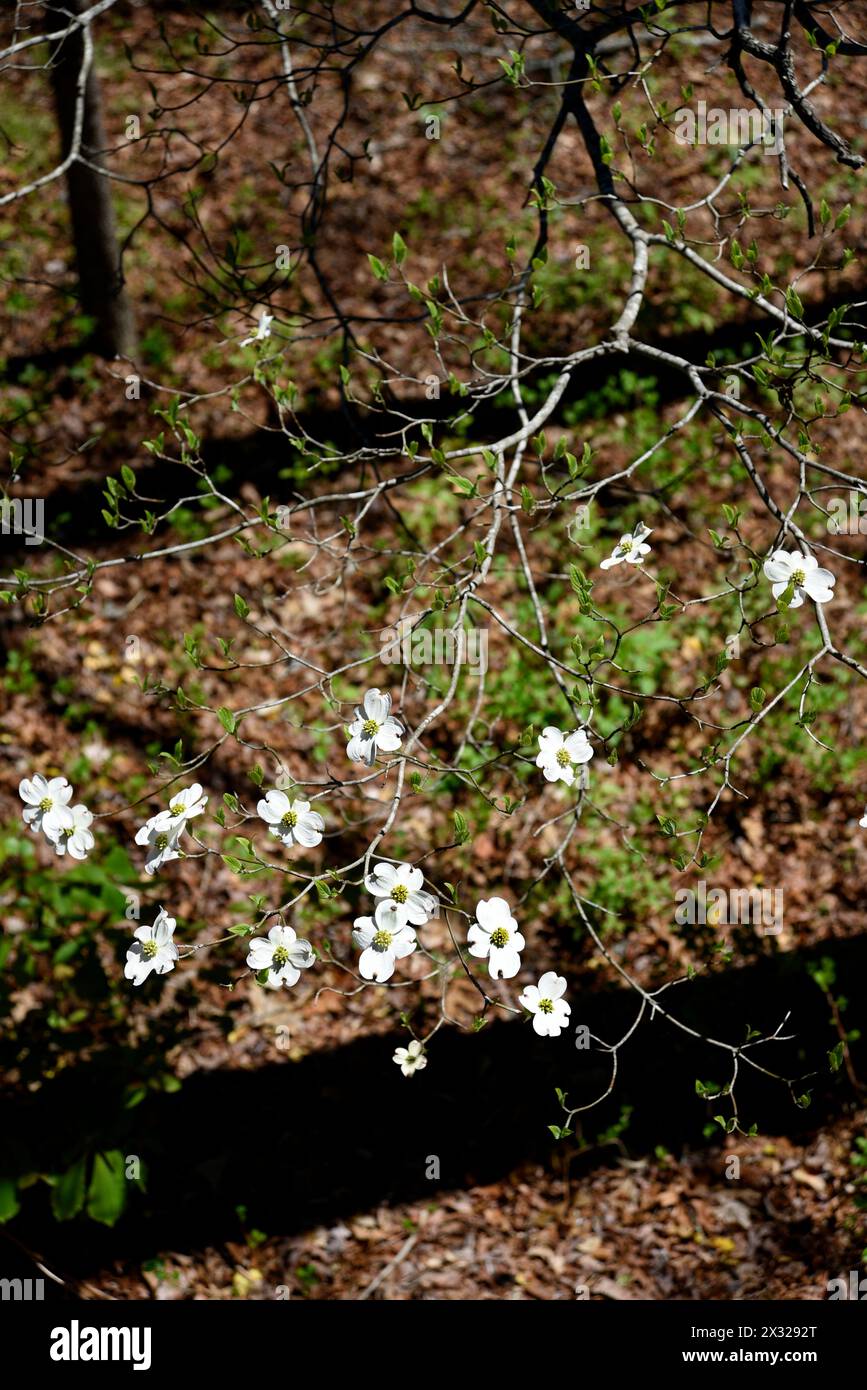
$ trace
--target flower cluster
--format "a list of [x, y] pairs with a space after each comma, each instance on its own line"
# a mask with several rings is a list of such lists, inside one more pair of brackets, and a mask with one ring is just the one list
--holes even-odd
[[362, 952], [359, 963], [361, 977], [383, 983], [392, 977], [396, 961], [414, 953], [418, 943], [413, 927], [425, 925], [437, 912], [437, 899], [423, 889], [423, 873], [416, 867], [404, 864], [393, 865], [385, 862], [376, 865], [365, 881], [366, 889], [378, 900], [373, 917], [363, 916], [354, 920], [352, 936], [354, 943]]
[[[437, 897], [425, 890], [423, 870], [410, 864], [378, 862], [365, 878], [365, 887], [377, 901], [373, 915], [354, 919], [352, 940], [361, 953], [358, 968], [363, 979], [384, 983], [392, 977], [397, 961], [411, 955], [418, 946], [416, 931], [438, 914]], [[21, 781], [19, 793], [25, 805], [24, 822], [34, 831], [43, 833], [59, 855], [83, 859], [93, 846], [92, 815], [83, 805], [69, 806], [74, 791], [63, 776], [47, 780], [39, 775]], [[467, 937], [471, 956], [486, 960], [491, 979], [512, 979], [519, 971], [525, 942], [507, 902], [501, 897], [479, 900]], [[145, 871], [152, 875], [164, 864], [181, 857], [180, 841], [190, 822], [204, 812], [209, 799], [199, 783], [174, 792], [167, 807], [148, 819], [135, 835], [135, 842], [146, 848]], [[293, 986], [316, 961], [316, 953], [309, 941], [299, 940], [293, 928], [280, 923], [250, 941], [246, 964], [271, 989]], [[348, 757], [372, 765], [379, 753], [399, 750], [405, 729], [390, 713], [391, 697], [376, 689], [366, 692], [349, 729]], [[326, 822], [305, 800], [292, 800], [283, 790], [271, 789], [257, 803], [257, 815], [285, 846], [311, 848], [321, 843]], [[161, 907], [152, 925], [138, 927], [127, 953], [124, 976], [137, 987], [152, 975], [172, 972], [180, 954], [173, 938], [177, 922]], [[547, 780], [573, 783], [577, 770], [594, 756], [584, 728], [566, 735], [550, 725], [543, 730], [537, 762]], [[520, 996], [520, 1002], [533, 1017], [534, 1030], [542, 1036], [557, 1036], [566, 1025], [570, 1010], [562, 998], [567, 982], [550, 971]], [[428, 1065], [423, 1043], [413, 1039], [408, 1048], [397, 1048], [393, 1059], [408, 1077]]]
[[179, 841], [187, 826], [187, 822], [203, 812], [208, 802], [208, 796], [204, 795], [201, 785], [196, 783], [189, 787], [175, 793], [167, 809], [150, 818], [136, 833], [135, 843], [147, 847], [145, 872], [152, 875], [165, 863], [180, 857]]
[[[477, 903], [475, 921], [467, 931], [470, 954], [477, 958], [487, 958], [490, 978], [513, 978], [521, 968], [520, 952], [524, 949], [525, 941], [506, 901], [499, 896]], [[562, 998], [566, 988], [566, 979], [548, 971], [539, 981], [538, 986], [528, 986], [518, 1000], [533, 1016], [533, 1027], [540, 1036], [558, 1036], [567, 1023], [571, 1010]]]
[[70, 855], [73, 859], [84, 860], [94, 845], [94, 837], [90, 829], [93, 819], [92, 813], [82, 804], [69, 807], [74, 790], [65, 777], [57, 777], [47, 780], [39, 774], [30, 779], [24, 777], [19, 785], [19, 795], [25, 804], [23, 819], [36, 833], [40, 830], [59, 856]]

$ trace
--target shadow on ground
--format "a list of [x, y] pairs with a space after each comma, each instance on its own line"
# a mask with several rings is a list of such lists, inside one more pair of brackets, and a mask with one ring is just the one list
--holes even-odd
[[[163, 1249], [190, 1250], [239, 1236], [238, 1203], [247, 1207], [247, 1226], [287, 1235], [361, 1210], [501, 1178], [525, 1160], [546, 1160], [553, 1149], [548, 1126], [561, 1118], [553, 1088], [562, 1087], [574, 1103], [587, 1101], [607, 1088], [610, 1063], [602, 1052], [576, 1049], [574, 1031], [555, 1040], [538, 1040], [526, 1023], [498, 1022], [471, 1036], [446, 1029], [434, 1039], [428, 1069], [409, 1080], [391, 1062], [391, 1052], [406, 1036], [368, 1038], [294, 1062], [282, 1061], [253, 1072], [224, 1070], [197, 1074], [178, 1093], [147, 1100], [130, 1112], [120, 1108], [118, 1083], [97, 1066], [61, 1075], [31, 1097], [5, 1100], [0, 1107], [5, 1172], [54, 1171], [71, 1135], [140, 1156], [147, 1168], [147, 1190], [112, 1231], [84, 1221], [53, 1223], [42, 1183], [25, 1194], [24, 1208], [6, 1230], [72, 1274], [84, 1274], [120, 1256], [143, 1259]], [[706, 1034], [740, 1044], [748, 1027], [772, 1032], [791, 1009], [787, 1032], [797, 1041], [763, 1046], [754, 1056], [769, 1068], [797, 1076], [818, 1069], [819, 1075], [797, 1088], [813, 1095], [809, 1108], [797, 1108], [787, 1088], [742, 1066], [737, 1098], [744, 1127], [793, 1136], [810, 1132], [852, 1099], [843, 1073], [831, 1074], [826, 1055], [837, 1039], [829, 1024], [827, 1000], [806, 972], [809, 960], [832, 955], [849, 1001], [848, 1025], [863, 1019], [867, 986], [867, 936], [829, 944], [813, 954], [792, 953], [676, 987], [663, 996], [669, 1010]], [[727, 1107], [696, 1096], [695, 1080], [722, 1082], [729, 1076], [724, 1053], [689, 1038], [660, 1016], [646, 1020], [622, 1051], [616, 1093], [584, 1120], [583, 1137], [591, 1142], [630, 1105], [633, 1111], [624, 1138], [630, 1154], [701, 1144], [708, 1118]], [[637, 1013], [637, 996], [621, 989], [582, 995], [572, 989], [572, 1021], [611, 1041], [624, 1034]], [[611, 1160], [612, 1148], [593, 1147], [576, 1167]], [[428, 1178], [435, 1157], [440, 1178]]]

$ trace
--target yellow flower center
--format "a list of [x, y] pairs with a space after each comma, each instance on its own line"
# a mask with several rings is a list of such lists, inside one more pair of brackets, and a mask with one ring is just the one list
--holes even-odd
[[384, 930], [378, 930], [374, 937], [372, 944], [375, 949], [380, 951], [384, 951], [388, 949], [392, 942], [392, 934]]
[[804, 584], [805, 580], [805, 573], [803, 569], [800, 569], [793, 572], [792, 576], [792, 580], [795, 586], [800, 586]]
[[509, 932], [503, 928], [497, 928], [491, 933], [490, 940], [492, 945], [499, 949], [505, 947], [509, 939]]
[[279, 969], [285, 965], [289, 959], [289, 953], [287, 947], [280, 945], [273, 951], [272, 962], [272, 966]]
[[171, 815], [176, 816], [181, 814], [185, 811], [185, 807], [182, 801], [176, 801], [171, 803], [169, 809]]
[[161, 833], [156, 836], [155, 843], [156, 848], [161, 851], [167, 848], [169, 844], [169, 835], [166, 833]]
[[286, 831], [293, 830], [297, 824], [297, 814], [290, 810], [282, 818], [280, 823], [282, 828]]
[[157, 955], [158, 947], [156, 940], [152, 938], [145, 941], [142, 945], [142, 952], [143, 956], [147, 961], [152, 959]]
[[380, 726], [378, 722], [372, 719], [368, 719], [363, 723], [362, 732], [365, 736], [370, 737], [374, 736], [378, 731]]
[[409, 895], [409, 891], [406, 885], [399, 883], [394, 885], [391, 891], [391, 896], [394, 901], [401, 904], [407, 902]]
[[556, 760], [559, 765], [564, 768], [571, 765], [571, 760], [565, 748], [561, 747], [557, 752], [556, 756]]
[[51, 797], [44, 797], [39, 804], [39, 810], [44, 813], [48, 811], [52, 808], [53, 803]]
[[540, 1012], [547, 1014], [553, 1013], [554, 1009], [553, 1001], [547, 998], [539, 1001], [538, 1008]]

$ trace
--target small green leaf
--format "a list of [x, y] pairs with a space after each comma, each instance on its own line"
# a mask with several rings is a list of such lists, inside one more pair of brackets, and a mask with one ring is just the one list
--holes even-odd
[[11, 1219], [18, 1213], [20, 1207], [17, 1191], [17, 1183], [11, 1179], [5, 1178], [0, 1180], [0, 1225]]
[[51, 1198], [52, 1210], [56, 1220], [61, 1221], [70, 1220], [82, 1209], [85, 1198], [85, 1177], [86, 1157], [82, 1157], [57, 1178], [53, 1186]]
[[114, 1225], [124, 1209], [126, 1201], [125, 1155], [118, 1151], [110, 1151], [104, 1154], [95, 1155], [87, 1203], [87, 1212], [92, 1219], [110, 1227]]

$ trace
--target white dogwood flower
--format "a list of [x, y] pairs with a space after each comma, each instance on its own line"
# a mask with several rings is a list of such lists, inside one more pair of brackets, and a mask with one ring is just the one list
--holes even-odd
[[374, 688], [365, 693], [361, 707], [356, 707], [354, 720], [349, 726], [348, 758], [356, 762], [366, 762], [368, 766], [372, 766], [378, 751], [388, 753], [398, 750], [404, 733], [403, 725], [390, 714], [391, 696]]
[[562, 998], [567, 986], [567, 980], [553, 972], [546, 972], [539, 980], [538, 985], [527, 986], [519, 998], [519, 1003], [533, 1015], [533, 1027], [535, 1032], [541, 1036], [558, 1036], [567, 1023], [571, 1011], [570, 1007]]
[[269, 314], [263, 310], [260, 315], [258, 322], [256, 333], [241, 340], [240, 346], [247, 346], [255, 342], [262, 341], [270, 337], [271, 330], [271, 326], [274, 316]]
[[825, 603], [833, 598], [833, 588], [837, 578], [828, 570], [819, 566], [815, 557], [811, 554], [803, 555], [798, 551], [788, 552], [779, 548], [772, 556], [765, 560], [763, 568], [765, 577], [772, 582], [772, 594], [778, 599], [792, 583], [794, 590], [789, 607], [794, 608], [801, 607], [806, 596], [817, 603]]
[[284, 986], [291, 987], [299, 980], [301, 970], [310, 968], [315, 962], [315, 954], [309, 942], [297, 939], [296, 933], [291, 927], [276, 925], [269, 930], [267, 938], [254, 938], [250, 943], [250, 949], [246, 961], [247, 965], [257, 973], [264, 970], [268, 970], [267, 986], [274, 989]]
[[862, 828], [867, 828], [867, 810], [865, 810], [865, 813], [859, 821], [859, 826]]
[[364, 881], [367, 890], [382, 901], [378, 904], [377, 913], [397, 926], [410, 923], [416, 926], [425, 925], [437, 912], [437, 900], [433, 895], [423, 890], [423, 873], [419, 868], [405, 864], [378, 863]]
[[257, 805], [257, 812], [260, 818], [268, 824], [271, 833], [280, 839], [284, 845], [291, 846], [296, 843], [304, 847], [314, 847], [323, 840], [324, 820], [320, 814], [310, 809], [310, 803], [302, 800], [291, 801], [285, 792], [275, 789], [267, 792]]
[[616, 545], [610, 557], [601, 562], [600, 568], [606, 570], [625, 562], [635, 565], [640, 565], [646, 555], [650, 553], [651, 547], [645, 543], [646, 539], [653, 532], [639, 520], [631, 534], [627, 533], [621, 536], [620, 542]]
[[45, 816], [54, 809], [68, 805], [74, 790], [65, 777], [58, 777], [47, 779], [40, 775], [35, 775], [32, 779], [24, 778], [19, 785], [19, 796], [25, 804], [23, 819], [35, 832], [42, 830]]
[[404, 1076], [410, 1077], [427, 1066], [427, 1058], [424, 1052], [423, 1046], [418, 1040], [414, 1040], [409, 1043], [408, 1048], [398, 1047], [393, 1054], [393, 1060], [395, 1064], [399, 1065]]
[[500, 897], [493, 898], [479, 901], [476, 908], [476, 920], [468, 929], [467, 938], [470, 954], [478, 958], [488, 958], [488, 967], [491, 978], [513, 978], [520, 969], [520, 953], [526, 943], [519, 930], [508, 903]]
[[538, 737], [539, 751], [535, 764], [542, 770], [546, 780], [553, 782], [561, 780], [570, 785], [574, 783], [576, 769], [579, 765], [588, 763], [595, 754], [584, 728], [565, 736], [557, 727], [547, 726]]
[[164, 864], [180, 857], [179, 840], [186, 826], [185, 816], [174, 816], [168, 811], [162, 811], [151, 819], [136, 832], [135, 844], [147, 846], [145, 873], [153, 874]]
[[178, 958], [178, 950], [172, 939], [176, 923], [161, 907], [152, 926], [140, 926], [134, 933], [135, 941], [128, 951], [124, 971], [125, 978], [132, 980], [134, 985], [141, 985], [152, 971], [162, 975], [172, 970]]
[[362, 978], [382, 983], [388, 980], [394, 972], [396, 960], [404, 958], [415, 951], [417, 944], [415, 933], [408, 924], [396, 922], [387, 903], [378, 903], [374, 918], [366, 916], [355, 919], [352, 934], [353, 942], [362, 952], [359, 962], [359, 970]]
[[82, 803], [72, 807], [64, 805], [56, 806], [45, 814], [42, 821], [42, 829], [48, 840], [53, 844], [57, 855], [64, 856], [68, 853], [73, 859], [84, 860], [95, 843], [93, 835], [89, 828], [93, 820], [92, 814]]
[[203, 793], [202, 785], [195, 783], [190, 786], [173, 793], [168, 808], [168, 815], [174, 818], [180, 818], [184, 820], [190, 820], [203, 812], [209, 799], [208, 795]]

